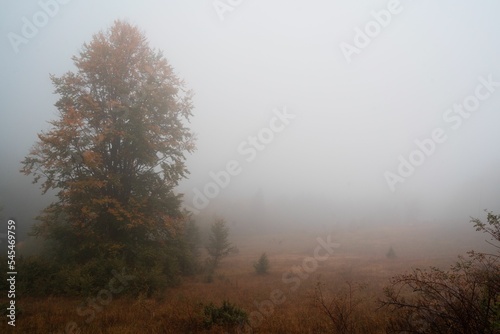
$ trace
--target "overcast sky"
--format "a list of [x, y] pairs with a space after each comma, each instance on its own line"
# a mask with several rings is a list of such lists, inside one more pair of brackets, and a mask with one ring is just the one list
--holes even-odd
[[[115, 19], [125, 19], [143, 30], [152, 47], [162, 50], [177, 73], [195, 93], [191, 127], [197, 136], [197, 151], [186, 158], [190, 175], [176, 190], [185, 194], [187, 206], [196, 209], [196, 189], [212, 204], [261, 197], [268, 206], [283, 204], [282, 210], [322, 210], [313, 206], [288, 208], [286, 203], [295, 199], [321, 199], [325, 215], [343, 210], [345, 219], [357, 219], [381, 212], [386, 216], [401, 217], [401, 212], [414, 213], [427, 220], [439, 219], [452, 212], [464, 220], [481, 214], [483, 209], [499, 210], [500, 180], [500, 112], [500, 26], [498, 1], [360, 1], [222, 0], [102, 1], [60, 0], [22, 1], [4, 0], [0, 18], [1, 127], [0, 136], [0, 201], [7, 216], [22, 215], [21, 208], [37, 207], [40, 191], [30, 184], [31, 178], [19, 174], [20, 162], [37, 138], [35, 134], [48, 127], [47, 121], [55, 118], [55, 97], [48, 74], [59, 75], [74, 68], [71, 59], [96, 32], [109, 28]], [[207, 187], [213, 181], [210, 175], [226, 169], [229, 162], [238, 167], [227, 186]], [[203, 210], [202, 200], [198, 198], [198, 209]]]

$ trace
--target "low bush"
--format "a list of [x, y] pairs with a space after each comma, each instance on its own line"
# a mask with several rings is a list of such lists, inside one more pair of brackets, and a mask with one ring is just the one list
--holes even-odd
[[241, 327], [248, 323], [248, 316], [246, 312], [240, 308], [233, 304], [227, 301], [223, 301], [222, 307], [217, 307], [212, 303], [204, 307], [204, 323], [206, 328], [210, 328], [215, 325], [222, 326], [228, 328]]

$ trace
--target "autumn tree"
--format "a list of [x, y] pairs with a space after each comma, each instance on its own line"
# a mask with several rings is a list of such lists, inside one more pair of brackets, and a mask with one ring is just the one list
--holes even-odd
[[[58, 111], [58, 119], [51, 122], [50, 130], [38, 134], [39, 139], [23, 162], [22, 172], [34, 176], [34, 182], [40, 181], [43, 194], [52, 189], [57, 192], [57, 200], [43, 211], [33, 233], [50, 240], [59, 259], [83, 264], [94, 258], [119, 258], [129, 265], [142, 264], [163, 267], [158, 262], [169, 261], [170, 268], [174, 259], [167, 260], [179, 249], [171, 249], [183, 234], [187, 219], [180, 210], [181, 196], [174, 193], [174, 188], [188, 173], [184, 161], [186, 152], [194, 151], [194, 138], [187, 126], [192, 110], [191, 95], [161, 52], [152, 49], [140, 29], [126, 22], [115, 21], [111, 28], [94, 35], [89, 43], [84, 43], [79, 55], [72, 58], [76, 69], [58, 77], [52, 75], [51, 79], [59, 98], [55, 105]], [[169, 250], [160, 261], [156, 258], [163, 248]]]

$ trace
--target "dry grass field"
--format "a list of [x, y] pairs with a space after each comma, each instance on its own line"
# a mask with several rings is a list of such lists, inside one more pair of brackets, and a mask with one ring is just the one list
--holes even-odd
[[[355, 333], [384, 333], [389, 314], [384, 310], [378, 310], [377, 300], [381, 297], [390, 277], [412, 268], [434, 266], [445, 268], [456, 260], [456, 256], [471, 248], [479, 240], [471, 228], [468, 233], [452, 232], [424, 226], [390, 226], [383, 228], [335, 228], [330, 231], [313, 232], [298, 230], [286, 233], [248, 236], [232, 236], [231, 241], [238, 246], [239, 252], [223, 260], [209, 284], [202, 275], [187, 278], [177, 287], [169, 289], [163, 294], [148, 298], [141, 296], [135, 299], [115, 295], [103, 305], [95, 304], [93, 308], [89, 307], [90, 300], [70, 298], [53, 297], [38, 299], [22, 296], [17, 299], [21, 312], [17, 318], [15, 329], [7, 325], [5, 315], [1, 321], [2, 332], [7, 333], [225, 333], [237, 333], [238, 329], [215, 326], [209, 329], [204, 327], [203, 307], [211, 303], [219, 306], [225, 300], [238, 306], [249, 314], [251, 327], [247, 325], [240, 333], [335, 333], [332, 323], [319, 306], [316, 287], [320, 284], [325, 301], [335, 301], [348, 308]], [[321, 249], [322, 261], [313, 261], [315, 250], [319, 246], [318, 237], [325, 240], [328, 236], [340, 245], [332, 255]], [[267, 275], [256, 275], [252, 265], [264, 251], [269, 255], [270, 271]], [[386, 253], [392, 245], [398, 258], [388, 260]], [[349, 299], [348, 282], [353, 287]], [[292, 269], [304, 265], [303, 270]], [[78, 309], [83, 302], [85, 307]]]

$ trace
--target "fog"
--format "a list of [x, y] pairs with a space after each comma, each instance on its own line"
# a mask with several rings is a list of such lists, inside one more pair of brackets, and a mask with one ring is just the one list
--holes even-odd
[[[190, 174], [175, 190], [184, 195], [185, 206], [199, 217], [225, 216], [234, 227], [249, 231], [266, 227], [323, 227], [332, 224], [466, 224], [470, 216], [482, 217], [484, 209], [499, 211], [500, 157], [495, 145], [500, 142], [500, 83], [499, 3], [495, 1], [314, 1], [146, 1], [61, 1], [48, 9], [43, 1], [4, 2], [1, 13], [0, 68], [2, 75], [0, 91], [1, 118], [0, 145], [0, 200], [3, 218], [14, 217], [27, 229], [39, 211], [51, 201], [51, 194], [42, 197], [38, 185], [31, 185], [31, 177], [19, 174], [20, 162], [37, 139], [37, 133], [50, 127], [47, 122], [56, 118], [55, 100], [49, 74], [60, 75], [74, 68], [71, 59], [94, 34], [109, 27], [117, 19], [125, 19], [141, 28], [154, 48], [162, 50], [177, 74], [195, 94], [193, 116], [190, 127], [197, 137], [197, 151], [186, 156]], [[39, 25], [35, 32], [26, 27], [28, 21]]]

